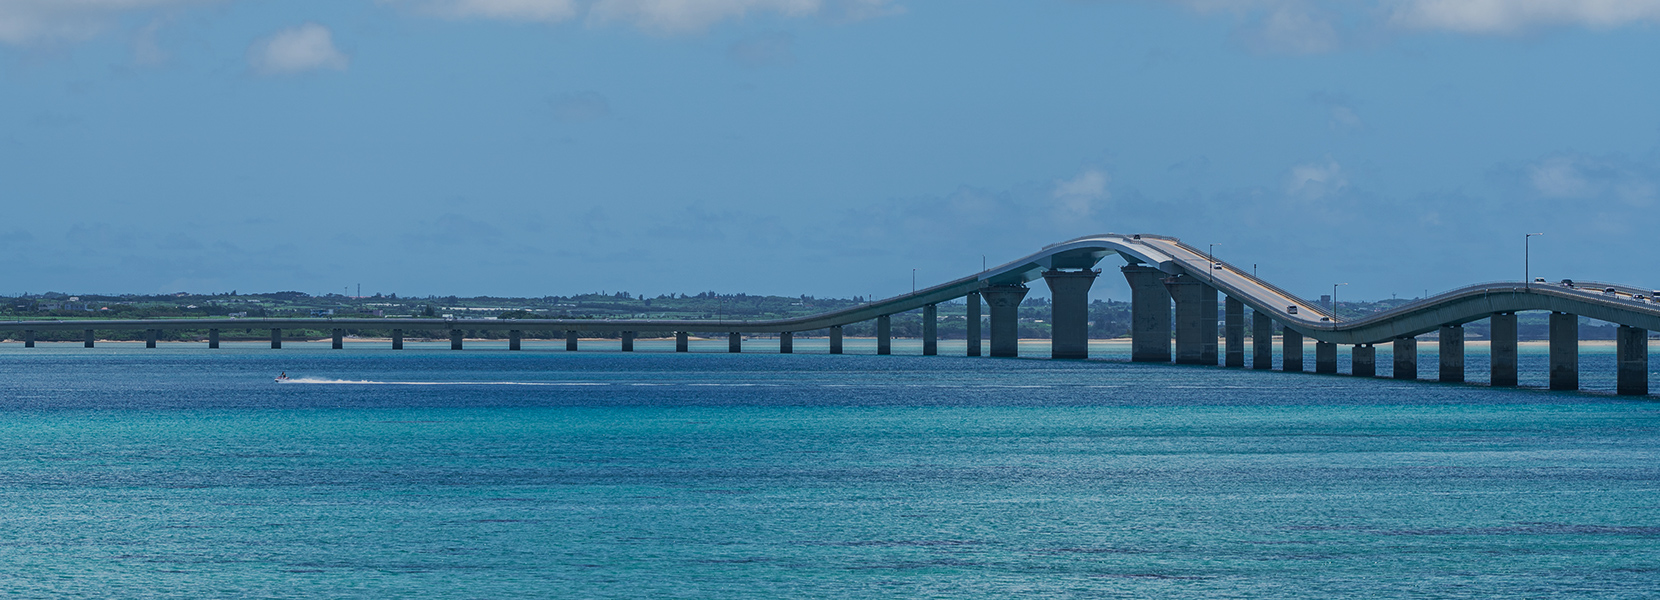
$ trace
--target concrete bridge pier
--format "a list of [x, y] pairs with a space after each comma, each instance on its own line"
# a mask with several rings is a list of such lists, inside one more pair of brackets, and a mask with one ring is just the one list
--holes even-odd
[[1265, 312], [1253, 311], [1253, 332], [1252, 343], [1253, 355], [1252, 368], [1256, 370], [1270, 370], [1272, 366], [1273, 338], [1273, 321]]
[[575, 330], [566, 330], [566, 351], [573, 352], [578, 351], [579, 341], [578, 332]]
[[1281, 337], [1282, 341], [1282, 370], [1286, 372], [1304, 372], [1303, 360], [1304, 356], [1304, 346], [1302, 334], [1287, 327], [1282, 327]]
[[1317, 341], [1315, 351], [1315, 372], [1319, 374], [1335, 374], [1338, 372], [1337, 363], [1337, 344], [1331, 342]]
[[843, 354], [843, 326], [839, 325], [835, 325], [830, 328], [829, 349], [830, 354]]
[[1649, 391], [1648, 330], [1621, 325], [1617, 331], [1617, 394], [1622, 395], [1647, 395]]
[[146, 348], [156, 348], [157, 346], [158, 330], [154, 329], [146, 329]]
[[1465, 341], [1463, 328], [1459, 325], [1443, 325], [1439, 331], [1439, 381], [1446, 383], [1461, 383], [1465, 381]]
[[271, 349], [281, 349], [282, 345], [281, 328], [271, 328]]
[[729, 332], [729, 353], [741, 353], [742, 349], [742, 335], [738, 332]]
[[937, 305], [929, 304], [924, 307], [922, 316], [923, 356], [934, 356], [938, 354], [937, 315]]
[[877, 355], [891, 355], [891, 315], [882, 315], [877, 318], [876, 328], [877, 330]]
[[1392, 378], [1397, 379], [1415, 380], [1417, 376], [1417, 342], [1415, 337], [1401, 337], [1395, 339], [1393, 343], [1393, 369]]
[[519, 330], [509, 330], [509, 351], [520, 351], [522, 348], [522, 332]]
[[35, 336], [33, 330], [24, 330], [24, 342], [25, 348], [35, 348]]
[[1244, 304], [1238, 299], [1228, 296], [1224, 303], [1224, 334], [1226, 345], [1225, 349], [1224, 366], [1229, 367], [1242, 368], [1244, 364], [1244, 331], [1245, 327], [1244, 312]]
[[982, 300], [979, 292], [971, 292], [965, 297], [967, 309], [966, 316], [966, 341], [967, 347], [966, 356], [973, 357], [978, 357], [982, 355]]
[[1496, 313], [1490, 316], [1490, 344], [1491, 370], [1490, 381], [1492, 387], [1515, 387], [1518, 383], [1518, 330], [1516, 313], [1511, 312], [1506, 313]]
[[1549, 320], [1549, 390], [1579, 390], [1578, 375], [1578, 316], [1572, 314], [1553, 312]]
[[1156, 269], [1140, 265], [1127, 265], [1121, 269], [1131, 288], [1131, 329], [1133, 362], [1169, 362], [1171, 358], [1171, 297], [1163, 282], [1167, 275]]
[[459, 329], [452, 329], [450, 332], [451, 350], [463, 350], [463, 331]]
[[1351, 375], [1359, 377], [1376, 377], [1376, 366], [1375, 347], [1370, 343], [1353, 346], [1351, 356]]
[[676, 352], [689, 352], [689, 336], [688, 332], [680, 331], [682, 332], [676, 332]]
[[793, 353], [793, 332], [782, 332], [779, 337], [780, 343], [780, 354], [789, 354]]
[[93, 329], [84, 330], [84, 348], [94, 348], [95, 344], [95, 334]]
[[402, 350], [404, 347], [403, 333], [402, 329], [392, 329], [392, 349], [397, 350]]
[[1029, 290], [1025, 285], [999, 285], [982, 288], [982, 293], [985, 297], [990, 308], [990, 326], [991, 340], [990, 357], [1015, 357], [1019, 356], [1018, 345], [1018, 307]]
[[1088, 269], [1079, 271], [1048, 270], [1042, 274], [1051, 292], [1051, 335], [1052, 359], [1087, 359], [1089, 355], [1088, 306], [1088, 292], [1099, 273]]
[[338, 350], [343, 349], [343, 329], [339, 328], [334, 328], [332, 331], [332, 349]]
[[621, 351], [626, 352], [634, 352], [635, 331], [623, 331], [621, 334]]
[[210, 349], [216, 349], [220, 348], [220, 329], [209, 329], [208, 345]]
[[1180, 364], [1197, 364], [1213, 366], [1217, 365], [1217, 292], [1213, 287], [1192, 277], [1183, 276], [1166, 279], [1164, 284], [1175, 303], [1175, 363]]

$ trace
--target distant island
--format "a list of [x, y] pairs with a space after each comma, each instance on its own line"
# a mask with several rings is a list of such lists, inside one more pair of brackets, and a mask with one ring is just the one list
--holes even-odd
[[[223, 318], [386, 318], [387, 329], [351, 329], [349, 335], [370, 337], [387, 336], [400, 318], [519, 319], [625, 319], [748, 320], [798, 317], [853, 307], [868, 302], [865, 297], [835, 298], [767, 296], [732, 293], [663, 294], [651, 297], [615, 292], [540, 297], [349, 295], [335, 294], [316, 295], [295, 291], [244, 294], [235, 291], [217, 294], [96, 295], [53, 292], [0, 298], [0, 320], [61, 320]], [[1109, 339], [1129, 336], [1130, 305], [1124, 301], [1096, 300], [1090, 304], [1090, 338]], [[1050, 338], [1048, 298], [1032, 297], [1021, 303], [1019, 337], [1041, 339]], [[943, 339], [966, 338], [966, 305], [960, 300], [940, 304], [938, 334]], [[1336, 308], [1343, 319], [1354, 319], [1410, 302], [1411, 298], [1374, 301], [1341, 301]], [[1520, 340], [1548, 340], [1548, 315], [1527, 313], [1519, 316]], [[896, 314], [891, 321], [895, 337], [921, 337], [920, 312]], [[1614, 339], [1615, 326], [1588, 322], [1581, 327], [1581, 340]], [[845, 335], [857, 337], [876, 335], [874, 322], [846, 325]], [[506, 322], [499, 328], [469, 331], [469, 337], [505, 338], [510, 328]], [[41, 341], [79, 341], [79, 332], [39, 332]], [[1475, 341], [1487, 336], [1486, 320], [1467, 325], [1467, 335]], [[111, 339], [141, 339], [144, 331], [110, 331]], [[255, 329], [246, 333], [247, 339], [263, 339], [268, 333]], [[176, 331], [177, 339], [197, 339], [196, 332]], [[446, 338], [447, 331], [431, 331], [430, 338]], [[557, 334], [526, 332], [526, 338]], [[237, 339], [235, 332], [226, 331], [226, 339]], [[329, 332], [315, 331], [314, 337], [326, 337]], [[420, 331], [408, 331], [406, 335], [421, 336]]]

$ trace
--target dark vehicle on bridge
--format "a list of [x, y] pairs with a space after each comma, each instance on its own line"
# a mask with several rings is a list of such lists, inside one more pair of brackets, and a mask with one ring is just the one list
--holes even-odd
[[1560, 282], [1562, 286], [1570, 288], [1574, 288], [1574, 282], [1570, 279], [1564, 279]]
[[1287, 308], [1287, 314], [1298, 314], [1298, 307], [1294, 305], [1288, 305]]

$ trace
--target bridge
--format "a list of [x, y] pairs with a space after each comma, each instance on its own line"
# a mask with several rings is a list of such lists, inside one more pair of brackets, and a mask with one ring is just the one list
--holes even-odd
[[[35, 331], [84, 330], [86, 347], [94, 347], [95, 330], [146, 330], [148, 347], [155, 347], [158, 330], [208, 330], [209, 348], [219, 348], [219, 329], [270, 328], [272, 348], [281, 348], [283, 328], [333, 330], [333, 348], [342, 348], [345, 328], [393, 329], [392, 348], [401, 350], [403, 329], [449, 329], [452, 349], [462, 349], [462, 331], [468, 328], [509, 329], [509, 349], [520, 350], [523, 331], [565, 332], [566, 350], [578, 351], [578, 331], [620, 333], [623, 351], [631, 351], [637, 331], [675, 331], [677, 352], [688, 352], [690, 332], [727, 331], [730, 351], [741, 352], [743, 333], [770, 333], [779, 335], [781, 353], [791, 353], [794, 332], [829, 330], [830, 353], [842, 354], [842, 329], [849, 324], [876, 320], [878, 354], [891, 354], [891, 315], [922, 309], [923, 355], [937, 355], [936, 305], [961, 298], [967, 300], [967, 355], [981, 357], [983, 340], [988, 337], [990, 357], [1018, 357], [1018, 308], [1033, 281], [1042, 277], [1051, 292], [1052, 358], [1088, 359], [1088, 291], [1102, 271], [1095, 266], [1112, 254], [1126, 261], [1121, 270], [1132, 291], [1131, 360], [1138, 362], [1166, 362], [1243, 368], [1272, 369], [1274, 326], [1282, 329], [1282, 370], [1304, 371], [1304, 338], [1315, 339], [1314, 372], [1336, 374], [1339, 344], [1351, 345], [1351, 375], [1376, 377], [1375, 346], [1392, 344], [1394, 379], [1417, 379], [1417, 336], [1438, 331], [1440, 382], [1465, 381], [1463, 324], [1485, 319], [1490, 320], [1491, 385], [1502, 387], [1517, 384], [1517, 312], [1549, 311], [1549, 388], [1555, 390], [1578, 390], [1578, 318], [1582, 316], [1617, 324], [1617, 393], [1624, 395], [1648, 395], [1648, 331], [1660, 329], [1660, 299], [1644, 296], [1651, 291], [1611, 284], [1572, 286], [1527, 282], [1497, 282], [1472, 285], [1350, 321], [1169, 236], [1104, 234], [1071, 239], [974, 275], [858, 307], [797, 318], [765, 320], [533, 319], [326, 319], [322, 318], [0, 321], [0, 331], [23, 331], [25, 347], [34, 347]], [[982, 301], [989, 316], [989, 337], [981, 331]], [[1251, 345], [1245, 348], [1246, 308], [1250, 309]]]

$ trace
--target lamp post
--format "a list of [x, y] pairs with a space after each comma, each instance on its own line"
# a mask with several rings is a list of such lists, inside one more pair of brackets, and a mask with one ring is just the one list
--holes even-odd
[[1545, 235], [1542, 233], [1529, 233], [1524, 235], [1524, 289], [1530, 289], [1531, 284], [1530, 261], [1530, 243], [1531, 237]]
[[1335, 324], [1338, 320], [1337, 303], [1337, 287], [1349, 285], [1348, 283], [1334, 283], [1333, 287], [1332, 302], [1332, 306], [1331, 310], [1332, 314], [1332, 318], [1335, 328]]
[[916, 293], [916, 275], [917, 269], [913, 267], [912, 272], [912, 281], [913, 285], [912, 294]]
[[1214, 257], [1214, 246], [1222, 244], [1218, 243], [1210, 243], [1207, 252], [1209, 264], [1207, 269], [1210, 273], [1210, 279], [1214, 285], [1215, 280], [1214, 273], [1216, 269], [1216, 261]]

